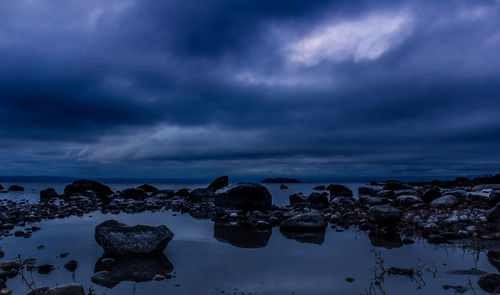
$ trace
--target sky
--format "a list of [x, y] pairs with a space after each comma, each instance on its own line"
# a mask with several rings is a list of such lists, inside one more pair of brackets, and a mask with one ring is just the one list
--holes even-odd
[[479, 175], [500, 173], [500, 1], [427, 1], [225, 0], [183, 1], [121, 0], [2, 0], [0, 4], [0, 175], [44, 175], [112, 177], [209, 177], [223, 174], [310, 177], [322, 176], [445, 175]]

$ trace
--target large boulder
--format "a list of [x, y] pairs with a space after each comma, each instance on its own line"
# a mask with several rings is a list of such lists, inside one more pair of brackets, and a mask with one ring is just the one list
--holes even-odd
[[490, 222], [496, 223], [500, 223], [500, 203], [499, 203], [493, 207], [488, 213], [487, 216], [487, 220]]
[[215, 192], [214, 202], [216, 207], [220, 207], [228, 209], [242, 210], [246, 210], [250, 211], [257, 210], [263, 211], [271, 209], [272, 205], [272, 197], [267, 188], [259, 184], [251, 183], [241, 183], [229, 187], [223, 188]]
[[374, 206], [370, 208], [369, 212], [370, 220], [377, 224], [388, 226], [396, 226], [399, 222], [401, 218], [402, 214], [401, 210], [400, 210], [389, 205], [377, 205], [379, 206]]
[[208, 201], [213, 200], [214, 196], [214, 192], [212, 189], [204, 188], [198, 188], [191, 191], [190, 190], [189, 197], [188, 197], [190, 201], [200, 202], [201, 201]]
[[310, 231], [320, 231], [324, 230], [327, 225], [327, 221], [325, 219], [321, 214], [315, 213], [306, 213], [302, 214], [298, 214], [282, 222], [280, 226], [280, 230], [291, 231], [305, 232]]
[[330, 185], [326, 187], [326, 190], [330, 191], [330, 198], [333, 199], [334, 197], [341, 196], [353, 196], [353, 191], [348, 188], [342, 185], [336, 184], [330, 184]]
[[307, 196], [306, 196], [302, 193], [296, 193], [298, 194], [293, 194], [289, 196], [289, 200], [291, 205], [294, 206], [305, 207], [309, 207], [310, 205], [309, 201]]
[[423, 195], [422, 198], [424, 202], [429, 203], [438, 198], [441, 197], [441, 192], [439, 188], [438, 187], [434, 187], [426, 190]]
[[158, 188], [155, 187], [151, 185], [147, 184], [145, 184], [138, 186], [137, 189], [141, 189], [146, 192], [150, 192], [153, 193], [158, 191]]
[[71, 184], [66, 186], [64, 190], [64, 194], [66, 195], [83, 194], [87, 192], [87, 191], [91, 191], [95, 193], [98, 198], [104, 199], [113, 194], [113, 191], [107, 186], [96, 181], [81, 179], [83, 180], [76, 180]]
[[13, 185], [9, 187], [8, 190], [9, 191], [24, 191], [24, 188], [18, 185]]
[[228, 186], [229, 184], [229, 177], [227, 176], [220, 176], [211, 183], [207, 188], [213, 191], [215, 191], [223, 188]]
[[313, 192], [309, 195], [308, 200], [310, 203], [312, 208], [319, 209], [323, 209], [328, 207], [329, 205], [328, 196], [326, 192], [321, 193], [317, 192]]
[[483, 275], [478, 281], [478, 285], [485, 291], [489, 293], [495, 293], [499, 291], [500, 289], [500, 274], [492, 273], [488, 273], [490, 274]]
[[144, 200], [145, 199], [148, 197], [147, 193], [143, 189], [135, 188], [129, 188], [120, 192], [119, 196], [124, 199]]
[[168, 243], [173, 238], [174, 234], [165, 225], [155, 226], [140, 225], [130, 226], [126, 225], [115, 220], [108, 220], [97, 225], [95, 229], [95, 238], [98, 244], [102, 246], [104, 250], [107, 254], [115, 256], [134, 255], [139, 255], [144, 256], [162, 252]]
[[75, 284], [71, 284], [61, 285], [54, 288], [49, 289], [45, 291], [44, 295], [85, 295], [84, 289], [82, 285], [74, 283]]
[[49, 188], [42, 190], [40, 193], [40, 201], [47, 201], [51, 199], [55, 199], [59, 197], [59, 196], [55, 190], [56, 189], [50, 188]]
[[431, 207], [438, 208], [451, 208], [457, 205], [458, 203], [458, 201], [456, 197], [451, 195], [445, 195], [434, 200], [430, 203]]

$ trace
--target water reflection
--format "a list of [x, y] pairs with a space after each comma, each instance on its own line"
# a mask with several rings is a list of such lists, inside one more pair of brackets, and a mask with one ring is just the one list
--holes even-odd
[[301, 243], [307, 243], [316, 244], [320, 245], [323, 244], [325, 235], [325, 230], [318, 231], [300, 232], [289, 231], [281, 229], [280, 228], [280, 232], [288, 239], [293, 239]]
[[159, 275], [169, 277], [169, 275], [173, 270], [173, 265], [163, 253], [152, 256], [144, 257], [111, 257], [104, 255], [96, 262], [94, 269], [94, 273], [105, 271], [109, 272], [110, 275], [104, 280], [95, 281], [95, 283], [108, 288], [112, 288], [124, 281], [141, 282], [147, 282], [153, 280], [154, 275]]
[[234, 246], [242, 248], [261, 248], [266, 247], [271, 237], [272, 231], [270, 230], [258, 230], [254, 227], [250, 225], [232, 224], [231, 223], [215, 222], [214, 227], [214, 235], [215, 239], [219, 241], [224, 243], [228, 243]]
[[403, 245], [400, 233], [388, 231], [390, 232], [381, 232], [371, 231], [369, 234], [369, 238], [372, 245], [376, 247], [382, 247], [387, 249], [398, 248], [402, 247]]

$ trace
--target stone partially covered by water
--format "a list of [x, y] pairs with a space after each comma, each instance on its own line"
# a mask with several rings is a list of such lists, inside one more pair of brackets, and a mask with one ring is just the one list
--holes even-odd
[[250, 225], [232, 224], [231, 223], [215, 222], [214, 227], [214, 235], [215, 239], [221, 242], [228, 243], [234, 246], [241, 248], [261, 248], [267, 246], [268, 242], [271, 238], [272, 232], [270, 229], [266, 230], [261, 230], [254, 227]]
[[164, 254], [160, 253], [155, 255], [143, 257], [112, 257], [102, 256], [96, 263], [94, 269], [94, 274], [91, 278], [92, 282], [108, 288], [112, 288], [124, 281], [139, 282], [145, 282], [152, 281], [155, 276], [159, 275], [169, 277], [174, 268], [172, 264]]
[[97, 225], [95, 229], [95, 238], [98, 244], [102, 246], [105, 252], [111, 255], [121, 256], [126, 255], [148, 255], [162, 252], [168, 243], [173, 238], [174, 234], [165, 225], [155, 226], [140, 225], [130, 226], [119, 222], [115, 220], [108, 220]]

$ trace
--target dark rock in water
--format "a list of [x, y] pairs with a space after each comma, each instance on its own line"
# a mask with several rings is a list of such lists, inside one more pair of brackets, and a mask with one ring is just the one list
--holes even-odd
[[271, 209], [272, 205], [272, 197], [267, 188], [259, 184], [251, 183], [241, 183], [233, 186], [224, 188], [215, 192], [215, 206], [228, 209], [245, 210], [251, 211], [256, 210], [265, 211]]
[[397, 226], [401, 218], [402, 211], [389, 205], [377, 205], [379, 206], [374, 206], [370, 208], [369, 212], [371, 221], [377, 224], [387, 226]]
[[313, 208], [316, 209], [323, 209], [328, 207], [329, 205], [328, 196], [326, 192], [321, 193], [317, 192], [313, 192], [309, 195], [308, 200]]
[[119, 256], [124, 255], [148, 255], [162, 252], [168, 243], [173, 238], [174, 234], [164, 225], [156, 226], [157, 227], [143, 225], [129, 226], [114, 220], [108, 220], [97, 225], [95, 229], [95, 238], [98, 244], [102, 246], [105, 252], [111, 255], [115, 255]]
[[488, 213], [487, 216], [487, 220], [490, 222], [496, 223], [500, 223], [500, 203], [499, 203], [493, 207]]
[[487, 254], [488, 259], [491, 264], [500, 272], [500, 251], [489, 251]]
[[199, 188], [192, 190], [189, 194], [189, 200], [194, 202], [207, 201], [213, 200], [214, 196], [214, 192], [212, 189], [204, 188]]
[[113, 194], [113, 191], [107, 186], [100, 183], [96, 181], [81, 179], [83, 180], [76, 180], [71, 184], [66, 186], [64, 190], [64, 195], [70, 196], [76, 194], [83, 194], [87, 192], [87, 191], [91, 191], [95, 193], [97, 197], [101, 199], [105, 199], [109, 196]]
[[327, 225], [325, 218], [321, 214], [315, 213], [306, 213], [302, 214], [298, 214], [282, 222], [280, 226], [280, 230], [291, 231], [301, 232], [316, 231], [323, 231]]
[[400, 275], [404, 276], [413, 277], [414, 273], [414, 270], [410, 268], [406, 268], [390, 267], [387, 271], [389, 275]]
[[55, 190], [56, 189], [50, 188], [49, 188], [42, 190], [40, 193], [40, 201], [47, 201], [51, 199], [57, 199], [59, 196]]
[[429, 234], [427, 237], [427, 241], [431, 244], [435, 244], [446, 243], [447, 241], [442, 235], [434, 234]]
[[260, 230], [250, 225], [232, 224], [225, 223], [219, 222], [215, 222], [214, 227], [214, 235], [215, 239], [219, 241], [224, 243], [228, 243], [236, 247], [243, 248], [261, 248], [267, 246], [268, 243], [272, 234], [272, 230], [270, 229]]
[[280, 187], [280, 189], [288, 189], [288, 186], [281, 184]]
[[46, 291], [50, 290], [49, 289], [49, 287], [40, 287], [42, 288], [38, 288], [26, 294], [29, 295], [44, 295]]
[[124, 199], [143, 200], [144, 200], [148, 197], [147, 193], [143, 189], [129, 188], [124, 190], [120, 193], [120, 197]]
[[466, 275], [477, 276], [487, 274], [487, 272], [476, 269], [472, 268], [474, 269], [460, 270], [456, 270], [447, 272], [448, 274], [455, 275]]
[[354, 282], [354, 278], [346, 278], [345, 280], [350, 283]]
[[491, 192], [489, 197], [488, 200], [488, 205], [490, 208], [495, 206], [496, 205], [500, 202], [500, 190], [496, 190]]
[[155, 187], [151, 185], [147, 184], [144, 184], [139, 186], [138, 185], [137, 189], [141, 189], [146, 192], [152, 192], [150, 193], [155, 192], [159, 190]]
[[9, 270], [14, 269], [16, 270], [20, 269], [21, 265], [17, 262], [13, 261], [3, 261], [1, 262], [0, 263], [0, 269], [4, 270], [5, 271], [11, 271]]
[[305, 232], [295, 231], [291, 231], [281, 228], [280, 227], [280, 232], [288, 239], [293, 239], [301, 243], [309, 243], [321, 245], [324, 241], [325, 231], [325, 229], [321, 230], [309, 231]]
[[381, 231], [370, 231], [369, 236], [368, 234], [371, 244], [375, 247], [380, 247], [388, 249], [399, 248], [403, 246], [402, 240], [400, 234], [394, 231], [385, 232]]
[[336, 184], [330, 184], [330, 185], [326, 187], [326, 190], [330, 191], [330, 198], [333, 199], [334, 197], [341, 196], [353, 196], [353, 191], [348, 188], [342, 185]]
[[288, 178], [283, 178], [279, 177], [277, 178], [267, 178], [263, 180], [262, 179], [262, 183], [302, 183], [300, 180]]
[[220, 176], [211, 183], [207, 188], [208, 189], [215, 191], [228, 186], [229, 184], [229, 177], [227, 176]]
[[412, 189], [413, 187], [411, 185], [397, 181], [393, 180], [387, 180], [383, 188], [385, 190], [401, 190]]
[[489, 273], [481, 277], [478, 281], [478, 285], [485, 291], [490, 293], [497, 292], [500, 290], [500, 274], [493, 273]]
[[52, 265], [48, 264], [44, 264], [37, 267], [37, 272], [41, 274], [47, 274], [54, 270], [56, 268]]
[[439, 188], [435, 187], [433, 188], [427, 189], [424, 193], [422, 197], [423, 201], [427, 203], [431, 203], [434, 200], [441, 197], [441, 192]]
[[139, 282], [145, 282], [152, 281], [155, 275], [161, 275], [167, 277], [169, 277], [174, 267], [164, 254], [161, 253], [156, 255], [144, 257], [121, 257], [110, 260], [105, 256], [98, 260], [94, 268], [94, 274], [91, 278], [92, 282], [108, 288], [112, 288], [120, 283], [124, 281]]
[[3, 190], [4, 188], [0, 183], [0, 190]]
[[451, 195], [446, 195], [435, 199], [430, 203], [431, 207], [444, 209], [445, 208], [451, 208], [457, 205], [458, 203], [458, 201], [456, 197]]
[[9, 191], [24, 191], [24, 188], [18, 185], [13, 185], [9, 187], [8, 190]]
[[74, 283], [74, 284], [61, 285], [54, 288], [49, 289], [45, 291], [44, 295], [85, 295], [84, 289], [82, 285]]
[[320, 186], [316, 186], [312, 189], [315, 190], [324, 190], [327, 188], [323, 185], [318, 185]]
[[64, 266], [65, 269], [71, 272], [73, 272], [77, 269], [78, 263], [76, 260], [71, 260], [67, 262]]
[[464, 293], [468, 291], [468, 287], [467, 289], [466, 287], [457, 285], [458, 286], [450, 285], [443, 285], [443, 289], [446, 290], [450, 289], [454, 290], [456, 294], [460, 294]]
[[307, 196], [306, 196], [301, 193], [297, 193], [299, 194], [293, 194], [289, 196], [289, 200], [290, 204], [294, 206], [309, 207], [310, 205], [309, 201]]

